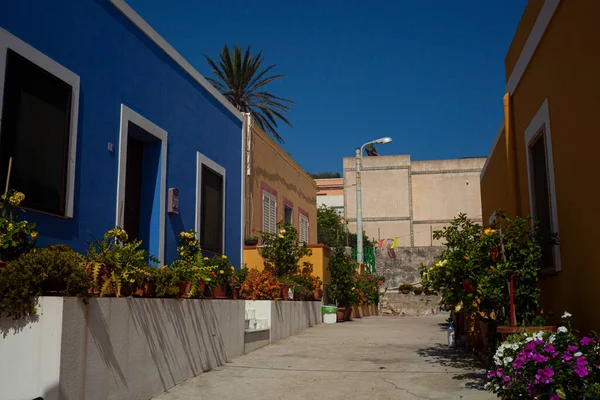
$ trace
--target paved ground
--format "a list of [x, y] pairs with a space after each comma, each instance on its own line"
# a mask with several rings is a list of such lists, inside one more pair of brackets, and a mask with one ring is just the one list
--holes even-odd
[[367, 399], [371, 400], [386, 399], [494, 399], [495, 397], [482, 389], [484, 373], [467, 353], [450, 349], [442, 344], [446, 342], [445, 315], [419, 317], [369, 317], [341, 324], [316, 326], [276, 344], [272, 344], [198, 377], [191, 379], [159, 396], [155, 400], [222, 399]]

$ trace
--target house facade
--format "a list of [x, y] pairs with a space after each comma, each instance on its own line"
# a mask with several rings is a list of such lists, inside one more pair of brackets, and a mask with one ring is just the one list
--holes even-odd
[[246, 207], [246, 235], [260, 236], [261, 231], [276, 233], [277, 223], [282, 221], [292, 224], [298, 231], [299, 238], [309, 244], [317, 243], [316, 198], [316, 185], [311, 176], [306, 172], [277, 144], [256, 124], [250, 123], [252, 133], [248, 135], [246, 169]]
[[323, 179], [315, 179], [317, 187], [317, 206], [322, 206], [322, 205], [333, 208], [339, 215], [344, 216], [344, 189], [343, 178], [325, 178]]
[[0, 108], [2, 115], [0, 146], [0, 173], [2, 184], [10, 176], [9, 187], [25, 193], [23, 218], [36, 223], [40, 245], [64, 243], [79, 251], [85, 251], [89, 240], [117, 225], [125, 228], [131, 237], [143, 240], [144, 246], [164, 264], [177, 258], [177, 234], [183, 230], [196, 229], [203, 249], [208, 253], [227, 254], [234, 265], [241, 265], [243, 225], [243, 175], [244, 118], [178, 53], [131, 8], [122, 0], [51, 0], [3, 2], [0, 14]]
[[593, 0], [572, 1], [546, 0], [529, 0], [505, 59], [507, 85], [504, 100], [504, 119], [498, 131], [481, 177], [483, 219], [486, 223], [495, 210], [502, 209], [509, 215], [531, 216], [540, 223], [540, 231], [558, 233], [560, 244], [551, 248], [543, 259], [543, 271], [540, 281], [542, 310], [560, 315], [565, 311], [572, 313], [574, 325], [581, 330], [600, 329], [600, 311], [596, 287], [600, 277], [600, 268], [593, 250], [596, 244], [595, 226], [600, 216], [596, 203], [599, 141], [596, 118], [600, 100], [597, 94], [600, 90], [600, 78], [597, 73], [600, 66], [600, 55], [595, 51], [600, 33], [596, 18], [600, 10], [600, 3]]
[[[475, 221], [481, 221], [481, 208], [479, 176], [486, 158], [471, 158], [425, 161], [411, 161], [410, 155], [383, 156], [363, 157], [361, 172], [363, 229], [370, 240], [396, 240], [396, 247], [427, 247], [440, 245], [433, 237], [433, 232], [447, 225], [460, 213], [465, 213]], [[356, 233], [356, 176], [355, 157], [343, 159], [344, 175], [344, 203], [345, 217], [350, 231]]]

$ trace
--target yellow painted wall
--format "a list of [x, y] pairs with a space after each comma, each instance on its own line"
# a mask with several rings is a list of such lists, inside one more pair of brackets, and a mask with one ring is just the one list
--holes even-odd
[[[520, 207], [524, 216], [530, 213], [524, 131], [547, 97], [549, 106], [551, 137], [553, 152], [562, 271], [552, 276], [542, 278], [540, 284], [542, 291], [542, 307], [559, 315], [566, 310], [572, 313], [575, 326], [582, 331], [600, 330], [600, 300], [598, 294], [600, 279], [600, 265], [595, 249], [600, 218], [598, 178], [600, 155], [600, 136], [598, 118], [600, 107], [600, 54], [597, 50], [600, 28], [596, 16], [600, 14], [600, 2], [596, 0], [562, 1], [513, 95], [513, 105]], [[482, 180], [482, 198], [484, 213], [502, 204], [498, 199], [502, 190], [494, 187], [496, 182], [501, 185], [505, 172], [501, 166], [500, 142]]]
[[528, 0], [527, 4], [515, 33], [514, 37], [505, 58], [506, 79], [508, 80], [528, 37], [534, 25], [538, 15], [543, 5], [545, 0]]
[[508, 191], [505, 189], [508, 184], [507, 162], [505, 140], [505, 134], [503, 130], [494, 151], [489, 157], [487, 166], [480, 182], [482, 205], [482, 218], [484, 225], [488, 223], [490, 217], [494, 211], [501, 209], [510, 215], [514, 215], [514, 210], [511, 209], [511, 202], [508, 197]]
[[[300, 264], [301, 266], [303, 262], [307, 261], [313, 264], [313, 273], [320, 278], [321, 278], [324, 284], [330, 284], [331, 280], [331, 276], [328, 267], [331, 254], [331, 249], [323, 245], [309, 245], [309, 247], [312, 251], [312, 255], [301, 259]], [[256, 247], [257, 246], [246, 246], [244, 249], [244, 257], [245, 267], [250, 269], [255, 268], [261, 271], [265, 268], [264, 261]]]

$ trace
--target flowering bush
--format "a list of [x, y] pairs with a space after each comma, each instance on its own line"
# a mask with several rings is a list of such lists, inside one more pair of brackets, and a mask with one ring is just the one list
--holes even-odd
[[280, 288], [278, 280], [267, 270], [259, 271], [256, 269], [251, 269], [248, 273], [245, 281], [241, 286], [240, 293], [245, 299], [254, 300], [275, 300], [279, 297]]
[[539, 290], [537, 285], [542, 249], [539, 238], [534, 234], [530, 221], [519, 217], [510, 220], [498, 212], [498, 218], [492, 227], [484, 229], [481, 225], [474, 223], [462, 214], [443, 230], [434, 232], [434, 238], [444, 240], [447, 248], [431, 266], [421, 266], [423, 285], [441, 293], [441, 302], [446, 308], [457, 312], [462, 309], [467, 313], [476, 313], [485, 318], [494, 319], [502, 324], [508, 324], [510, 316], [509, 295], [507, 282], [514, 276], [516, 322], [521, 325], [528, 325], [535, 319], [538, 309]]
[[229, 261], [226, 255], [220, 255], [222, 256], [214, 255], [211, 260], [207, 257], [203, 258], [205, 265], [212, 268], [211, 273], [212, 277], [210, 286], [228, 285], [234, 286], [236, 281], [235, 269]]
[[24, 194], [15, 190], [11, 190], [0, 197], [0, 259], [7, 261], [17, 257], [34, 246], [38, 234], [34, 230], [36, 224], [25, 221], [17, 221], [18, 216], [15, 211], [25, 198]]
[[379, 302], [379, 282], [385, 279], [368, 272], [364, 272], [355, 276], [356, 288], [356, 298], [355, 305], [377, 305]]
[[494, 356], [494, 366], [488, 373], [489, 382], [485, 385], [487, 389], [502, 398], [511, 399], [520, 397], [527, 398], [556, 400], [561, 399], [600, 399], [600, 338], [596, 335], [579, 338], [570, 327], [570, 314], [566, 313], [562, 316], [564, 325], [559, 327], [556, 333], [544, 331], [519, 333], [511, 336], [498, 348]]
[[[312, 250], [308, 249], [306, 243], [302, 242], [298, 239], [298, 231], [290, 224], [285, 224], [279, 221], [278, 226], [278, 233], [261, 232], [263, 245], [261, 255], [264, 260], [266, 265], [273, 273], [279, 277], [286, 275], [295, 275], [299, 272], [300, 268], [299, 262], [301, 258], [312, 255]], [[305, 268], [311, 265], [308, 261], [303, 263]]]
[[202, 281], [208, 285], [213, 277], [212, 273], [215, 267], [211, 266], [205, 266], [204, 261], [209, 259], [203, 260], [199, 243], [197, 239], [196, 234], [192, 229], [186, 232], [181, 232], [178, 236], [178, 251], [181, 259], [174, 261], [169, 267], [172, 273], [179, 282], [191, 282], [190, 297], [200, 293]]

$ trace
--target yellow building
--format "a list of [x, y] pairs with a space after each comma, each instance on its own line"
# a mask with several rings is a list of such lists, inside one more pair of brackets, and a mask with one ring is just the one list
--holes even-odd
[[540, 281], [542, 309], [561, 315], [565, 310], [572, 313], [575, 326], [581, 330], [600, 329], [600, 261], [595, 251], [600, 214], [597, 204], [600, 140], [597, 117], [600, 110], [600, 25], [596, 17], [600, 14], [600, 0], [529, 0], [505, 59], [507, 85], [504, 100], [504, 118], [481, 175], [482, 209], [484, 222], [499, 208], [509, 215], [531, 216], [540, 222], [541, 229], [559, 233], [560, 243], [545, 255], [543, 273]]

